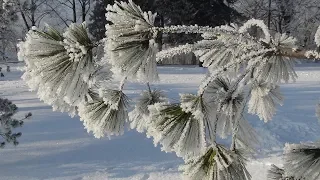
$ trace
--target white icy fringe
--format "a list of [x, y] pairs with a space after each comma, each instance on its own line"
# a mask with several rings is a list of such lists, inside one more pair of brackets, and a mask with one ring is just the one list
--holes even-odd
[[288, 176], [292, 176], [296, 178], [305, 178], [309, 180], [318, 180], [320, 177], [320, 142], [315, 142], [317, 143], [294, 144], [286, 144], [284, 150], [284, 162], [285, 160], [284, 166], [285, 172], [286, 172]]
[[181, 103], [180, 107], [181, 107], [183, 111], [192, 113], [193, 116], [200, 121], [203, 121], [204, 123], [205, 128], [206, 132], [206, 139], [208, 139], [211, 143], [215, 142], [215, 136], [216, 132], [214, 125], [216, 123], [217, 119], [217, 110], [216, 106], [213, 102], [207, 101], [211, 99], [209, 98], [204, 98], [204, 97], [191, 94], [180, 94], [180, 99]]
[[92, 45], [91, 44], [91, 42], [87, 34], [86, 29], [85, 23], [81, 24], [83, 25], [71, 24], [68, 29], [63, 35], [65, 38], [63, 41], [65, 45], [66, 46], [64, 46], [68, 53], [71, 61], [79, 61], [84, 58], [84, 56], [91, 52], [87, 52], [90, 50], [88, 46]]
[[161, 51], [156, 54], [157, 62], [164, 60], [164, 59], [173, 57], [177, 55], [180, 55], [189, 53], [193, 51], [194, 47], [193, 46], [195, 45], [191, 44], [184, 44], [186, 45], [182, 45], [175, 47], [164, 50]]
[[149, 12], [143, 12], [140, 7], [134, 4], [132, 0], [128, 2], [117, 2], [112, 6], [108, 5], [107, 9], [108, 11], [106, 15], [107, 20], [112, 22], [112, 25], [107, 25], [106, 28], [107, 29], [106, 34], [107, 38], [105, 39], [106, 53], [108, 54], [110, 63], [114, 66], [113, 71], [117, 74], [121, 74], [130, 78], [145, 82], [151, 82], [159, 79], [156, 67], [156, 54], [158, 51], [158, 46], [154, 39], [157, 37], [157, 31], [153, 31], [154, 23], [156, 15]]
[[[276, 33], [271, 42], [271, 37], [266, 27], [262, 21], [254, 20], [249, 20], [246, 24], [239, 29], [239, 32], [234, 34], [230, 33], [228, 35], [224, 34], [213, 39], [210, 34], [203, 37], [208, 38], [199, 42], [206, 43], [206, 45], [195, 51], [195, 54], [200, 57], [200, 61], [204, 61], [203, 65], [209, 68], [210, 73], [199, 87], [198, 94], [202, 94], [205, 90], [210, 82], [214, 80], [218, 76], [229, 71], [229, 73], [237, 72], [244, 67], [248, 70], [254, 70], [254, 77], [263, 80], [273, 83], [277, 83], [283, 80], [283, 81], [287, 82], [290, 80], [296, 81], [297, 75], [293, 69], [294, 65], [293, 60], [289, 58], [279, 56], [277, 50], [281, 48], [286, 49], [292, 49], [292, 51], [297, 50], [296, 39], [290, 36]], [[255, 41], [249, 35], [243, 34], [250, 27], [258, 24], [265, 32], [269, 40], [262, 40], [270, 46], [269, 50], [259, 42]], [[199, 45], [196, 43], [193, 48], [195, 48]]]
[[256, 26], [262, 29], [262, 30], [264, 34], [264, 38], [260, 40], [266, 43], [269, 43], [271, 39], [271, 35], [270, 35], [268, 27], [266, 26], [262, 20], [250, 19], [252, 20], [249, 20], [245, 23], [244, 23], [242, 27], [239, 28], [239, 32], [242, 33], [244, 33], [248, 31], [251, 27]]
[[[268, 171], [268, 175], [267, 173], [268, 180], [291, 180], [291, 179], [286, 179], [284, 169], [282, 169], [278, 167], [273, 164], [272, 164], [270, 169]], [[293, 178], [292, 180], [295, 180]]]
[[261, 81], [254, 81], [253, 84], [251, 93], [251, 97], [248, 103], [248, 111], [249, 113], [258, 115], [260, 119], [266, 122], [267, 122], [272, 119], [273, 116], [276, 112], [276, 103], [282, 105], [283, 101], [283, 98], [280, 92], [280, 86]]
[[[249, 123], [241, 116], [239, 114], [242, 110], [244, 101], [243, 92], [237, 92], [238, 90], [233, 88], [235, 82], [233, 82], [228, 78], [224, 78], [218, 77], [213, 81], [209, 84], [203, 96], [208, 105], [206, 109], [207, 114], [211, 117], [207, 119], [211, 122], [207, 123], [210, 125], [205, 124], [206, 127], [211, 125], [211, 130], [209, 130], [213, 135], [218, 134], [222, 138], [227, 138], [235, 127], [234, 126], [236, 121], [239, 121], [239, 124], [237, 136], [237, 142], [240, 147], [246, 148], [250, 148], [254, 149], [259, 141], [256, 133]], [[187, 105], [184, 106], [188, 107]]]
[[[269, 53], [271, 53], [275, 51], [277, 49], [273, 48], [267, 49], [261, 48], [258, 50], [251, 50], [250, 52], [242, 54], [240, 57], [237, 57], [231, 61], [224, 65], [214, 69], [212, 66], [212, 70], [209, 69], [211, 73], [204, 79], [199, 88], [198, 93], [199, 94], [203, 94], [209, 84], [213, 81], [220, 76], [227, 76], [228, 72], [234, 73], [233, 72], [238, 69], [240, 63], [241, 64], [247, 64], [247, 69], [254, 68], [266, 59], [264, 56]], [[259, 43], [256, 43], [257, 47], [259, 47]]]
[[[209, 70], [212, 71], [217, 68], [217, 66], [221, 67], [232, 61], [237, 58], [241, 57], [241, 58], [253, 49], [257, 51], [264, 48], [260, 44], [255, 41], [252, 41], [251, 38], [240, 33], [238, 33], [238, 27], [233, 24], [231, 26], [227, 26], [227, 25], [214, 28], [205, 32], [199, 31], [194, 33], [203, 33], [202, 36], [204, 39], [193, 44], [187, 44], [172, 48], [167, 49], [162, 51], [157, 54], [158, 61], [167, 58], [177, 55], [186, 53], [193, 52], [198, 56], [204, 67], [209, 67]], [[181, 26], [181, 30], [183, 28], [192, 30], [195, 27], [189, 26]], [[240, 63], [236, 63], [236, 69], [239, 69]], [[206, 27], [199, 27], [199, 29]]]
[[188, 113], [190, 112], [196, 118], [202, 120], [204, 116], [203, 111], [203, 106], [202, 97], [197, 96], [192, 94], [180, 94], [180, 99], [181, 103], [180, 106], [182, 109], [184, 111]]
[[174, 151], [178, 156], [186, 159], [192, 157], [200, 155], [205, 149], [206, 144], [205, 141], [205, 128], [202, 120], [197, 119], [190, 113], [184, 112], [178, 104], [158, 103], [149, 106], [150, 116], [149, 124], [147, 130], [147, 135], [153, 137], [155, 145], [159, 143], [162, 145], [162, 150], [166, 152]]
[[261, 64], [259, 68], [262, 70], [258, 71], [257, 71], [256, 75], [260, 81], [266, 81], [272, 83], [280, 83], [281, 81], [282, 80], [288, 84], [289, 80], [295, 81], [297, 77], [297, 75], [294, 69], [294, 64], [293, 60], [287, 57], [277, 56], [271, 56], [267, 61], [265, 64]]
[[315, 34], [315, 42], [318, 48], [319, 46], [320, 48], [320, 26], [319, 26]]
[[[295, 81], [297, 77], [297, 75], [294, 69], [294, 62], [291, 58], [274, 55], [267, 58], [266, 62], [260, 64], [255, 73], [255, 76], [261, 81], [265, 81], [271, 83], [278, 83], [282, 81], [286, 82], [286, 83], [290, 80]], [[276, 33], [274, 37], [272, 42], [272, 46], [276, 46], [274, 47], [277, 48], [292, 49], [293, 52], [297, 47], [296, 43], [296, 39], [290, 36], [283, 34]]]
[[[222, 138], [226, 138], [232, 131], [233, 125], [239, 116], [238, 116], [241, 112], [243, 107], [244, 99], [243, 95], [242, 90], [238, 91], [235, 87], [236, 87], [235, 82], [231, 81], [231, 79], [227, 77], [217, 77], [208, 85], [204, 94], [205, 100], [212, 103], [210, 104], [215, 104], [215, 106], [208, 106], [210, 107], [216, 110], [216, 116], [212, 116], [217, 120], [210, 120], [214, 122], [217, 121], [216, 124], [217, 134]], [[249, 124], [240, 124], [241, 125], [246, 125], [246, 127], [250, 127]], [[247, 140], [242, 140], [245, 141]]]
[[314, 50], [309, 50], [307, 51], [306, 51], [304, 55], [308, 58], [311, 59], [312, 58], [319, 59], [320, 57], [320, 53], [318, 51]]
[[286, 34], [284, 34], [276, 33], [274, 36], [272, 43], [274, 45], [278, 47], [290, 49], [294, 50], [293, 51], [297, 49], [299, 47], [295, 44], [297, 43], [297, 39], [293, 37]]
[[232, 151], [228, 150], [221, 145], [218, 144], [216, 147], [212, 147], [208, 149], [206, 153], [201, 156], [191, 159], [187, 160], [185, 165], [179, 168], [183, 170], [185, 175], [189, 177], [190, 180], [246, 180], [250, 180], [251, 177], [245, 166], [245, 162], [246, 160], [241, 152], [237, 151]]
[[[206, 27], [198, 27], [199, 31], [192, 32], [194, 33], [203, 33], [202, 36], [204, 39], [193, 44], [187, 44], [163, 50], [157, 54], [157, 61], [172, 57], [176, 55], [185, 54], [190, 52], [194, 52], [198, 56], [200, 57], [200, 61], [203, 62], [203, 67], [209, 67], [216, 68], [217, 65], [221, 66], [229, 62], [234, 58], [241, 55], [238, 53], [245, 54], [246, 47], [250, 47], [247, 41], [244, 43], [245, 38], [238, 33], [237, 26], [233, 24], [230, 26], [226, 26], [228, 25], [212, 28], [214, 29], [207, 29], [207, 32], [202, 32], [201, 30], [202, 28], [206, 29]], [[193, 29], [197, 29], [197, 26], [182, 26], [177, 28], [189, 32], [188, 30], [192, 31]], [[257, 49], [261, 49], [261, 45], [255, 42], [255, 46], [251, 46]], [[164, 32], [168, 28], [174, 31], [174, 27], [164, 27]], [[181, 33], [180, 31], [176, 33]]]
[[141, 133], [145, 131], [146, 130], [149, 118], [148, 119], [149, 113], [148, 106], [157, 103], [164, 102], [165, 100], [165, 98], [161, 91], [157, 90], [153, 90], [153, 91], [143, 91], [135, 106], [135, 109], [129, 113], [129, 120], [131, 121], [130, 125], [131, 129], [135, 129], [139, 132]]
[[94, 94], [91, 99], [86, 102], [81, 103], [78, 109], [80, 118], [83, 122], [84, 125], [88, 132], [92, 132], [96, 138], [100, 138], [105, 136], [105, 135], [109, 137], [113, 135], [121, 135], [124, 133], [124, 129], [125, 123], [128, 119], [128, 115], [127, 111], [128, 105], [128, 100], [126, 96], [122, 91], [112, 90], [105, 90], [99, 94], [103, 97], [101, 98]]
[[232, 81], [231, 78], [227, 77], [217, 77], [208, 85], [205, 94], [213, 99], [211, 100], [216, 103], [218, 108], [217, 111], [229, 117], [233, 117], [234, 116], [241, 110], [244, 98], [242, 93], [241, 92], [237, 92], [236, 85], [237, 82]]
[[[20, 50], [19, 54], [23, 56], [23, 59], [26, 63], [26, 71], [22, 77], [31, 89], [37, 91], [38, 97], [46, 103], [53, 106], [54, 110], [67, 111], [73, 115], [76, 113], [75, 106], [77, 106], [88, 92], [88, 84], [87, 82], [90, 76], [94, 71], [94, 65], [92, 61], [92, 56], [90, 50], [82, 47], [81, 53], [76, 47], [73, 48], [69, 45], [64, 43], [63, 41], [72, 41], [80, 46], [84, 46], [88, 47], [91, 43], [86, 32], [84, 25], [71, 25], [67, 30], [64, 37], [55, 30], [49, 27], [47, 32], [42, 32], [35, 30], [29, 31], [26, 38], [26, 41], [19, 44]], [[73, 49], [73, 53], [69, 52], [65, 48], [67, 47]], [[84, 55], [82, 51], [88, 51]], [[80, 55], [77, 54], [78, 51]]]

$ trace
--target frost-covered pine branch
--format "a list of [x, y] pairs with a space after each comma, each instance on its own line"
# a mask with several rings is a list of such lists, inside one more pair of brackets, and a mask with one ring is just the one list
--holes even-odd
[[[73, 115], [78, 114], [88, 132], [92, 132], [96, 138], [123, 134], [126, 123], [140, 132], [146, 131], [147, 136], [153, 138], [155, 144], [160, 144], [165, 152], [174, 152], [185, 160], [184, 173], [192, 179], [219, 180], [248, 180], [252, 178], [244, 165], [258, 140], [256, 133], [244, 116], [247, 105], [248, 111], [266, 122], [271, 120], [276, 111], [276, 104], [282, 104], [283, 99], [279, 87], [279, 83], [293, 81], [297, 78], [294, 68], [294, 58], [320, 58], [320, 53], [315, 50], [303, 50], [297, 48], [296, 39], [288, 35], [271, 33], [262, 21], [252, 19], [240, 26], [233, 24], [216, 27], [192, 25], [188, 26], [180, 25], [165, 27], [156, 27], [156, 13], [142, 11], [140, 7], [130, 1], [117, 3], [107, 6], [106, 19], [112, 23], [108, 25], [104, 42], [104, 57], [100, 60], [93, 56], [92, 50], [97, 45], [89, 39], [85, 24], [79, 25], [72, 24], [63, 34], [52, 28], [42, 31], [35, 29], [28, 32], [25, 42], [19, 43], [19, 55], [26, 63], [26, 71], [23, 76], [29, 87], [37, 92], [39, 98], [57, 110], [69, 112]], [[195, 53], [209, 71], [200, 86], [197, 93], [191, 94], [180, 93], [180, 103], [170, 103], [160, 91], [148, 88], [135, 103], [135, 108], [129, 113], [129, 98], [123, 93], [126, 82], [148, 83], [158, 80], [157, 61], [177, 55], [191, 52]], [[286, 176], [309, 176], [314, 179], [318, 178], [318, 144], [310, 145], [288, 145], [285, 169]], [[192, 44], [187, 44], [160, 51], [156, 39], [163, 33], [201, 34], [202, 39]], [[223, 138], [231, 137], [232, 142], [229, 148], [218, 143], [216, 136]], [[262, 37], [248, 33], [252, 27], [259, 27], [263, 33]], [[273, 178], [278, 178], [282, 171], [273, 167]], [[320, 37], [317, 31], [315, 39], [318, 46]], [[297, 169], [300, 165], [308, 168]], [[116, 84], [120, 89], [113, 88]]]
[[22, 126], [24, 122], [24, 120], [32, 116], [32, 114], [30, 113], [26, 114], [24, 119], [18, 120], [12, 117], [17, 113], [18, 109], [17, 106], [7, 99], [0, 98], [0, 136], [2, 140], [0, 142], [0, 148], [2, 148], [7, 144], [19, 145], [18, 139], [23, 134], [20, 132], [16, 132], [18, 133], [13, 132], [14, 129]]
[[287, 177], [285, 177], [285, 173], [284, 169], [282, 169], [278, 167], [273, 164], [272, 164], [270, 169], [268, 171], [268, 179], [273, 180], [285, 180], [283, 179]]
[[62, 111], [66, 111], [74, 115], [76, 112], [76, 107], [82, 100], [87, 93], [89, 88], [88, 84], [89, 78], [95, 71], [95, 66], [92, 57], [91, 49], [93, 48], [92, 44], [87, 34], [85, 24], [79, 25], [72, 24], [63, 35], [53, 28], [48, 27], [48, 31], [30, 30], [27, 35], [26, 41], [19, 44], [20, 50], [20, 55], [26, 63], [26, 71], [23, 78], [27, 83], [31, 90], [37, 90], [37, 93], [40, 99], [51, 105], [56, 109]]
[[307, 180], [304, 178], [296, 178], [292, 176], [287, 176], [285, 170], [282, 168], [280, 168], [276, 166], [273, 164], [272, 164], [270, 169], [268, 171], [268, 176], [267, 174], [268, 180]]
[[206, 146], [205, 139], [205, 130], [204, 126], [203, 121], [196, 118], [194, 116], [192, 113], [183, 111], [179, 104], [158, 103], [149, 106], [150, 115], [149, 118], [150, 125], [147, 129], [148, 136], [152, 136], [154, 140], [155, 145], [159, 143], [162, 145], [162, 150], [168, 152], [174, 151], [180, 157], [187, 158], [195, 156], [201, 154]]
[[251, 97], [248, 103], [248, 112], [253, 114], [257, 114], [261, 120], [263, 120], [266, 122], [272, 119], [273, 115], [275, 114], [276, 108], [276, 103], [282, 105], [283, 101], [282, 95], [281, 95], [280, 91], [280, 87], [277, 85], [269, 84], [265, 82], [261, 81], [254, 81], [252, 87], [253, 85], [251, 92]]
[[106, 32], [105, 47], [109, 62], [113, 65], [113, 71], [117, 74], [121, 74], [122, 76], [126, 76], [132, 79], [137, 79], [143, 82], [151, 82], [159, 79], [156, 66], [156, 54], [158, 51], [158, 45], [155, 41], [159, 31], [151, 31], [155, 23], [155, 19], [156, 15], [151, 12], [143, 12], [140, 7], [134, 4], [132, 0], [128, 2], [116, 2], [113, 6], [109, 5], [107, 8], [108, 13], [106, 14], [107, 20], [113, 24], [105, 26], [107, 30]]
[[180, 94], [180, 97], [181, 105], [180, 105], [184, 112], [192, 113], [193, 116], [200, 121], [204, 121], [203, 122], [205, 129], [205, 136], [206, 140], [209, 144], [216, 143], [216, 133], [217, 113], [217, 109], [216, 105], [212, 100], [212, 99], [206, 96], [200, 96], [192, 94]]
[[157, 103], [165, 102], [165, 97], [161, 91], [157, 90], [153, 90], [149, 89], [148, 91], [143, 91], [137, 102], [135, 106], [135, 109], [129, 113], [129, 120], [131, 121], [130, 126], [132, 129], [136, 129], [139, 132], [144, 132], [148, 126], [149, 122], [148, 123], [149, 118], [148, 117], [150, 113], [147, 106], [156, 104]]
[[233, 151], [227, 150], [223, 145], [216, 145], [218, 146], [208, 148], [204, 155], [193, 158], [186, 161], [186, 165], [182, 166], [180, 170], [183, 170], [185, 175], [189, 177], [189, 179], [194, 180], [202, 179], [205, 180], [250, 180], [251, 177], [245, 166], [246, 159], [240, 151]]
[[320, 165], [320, 145], [319, 141], [314, 143], [292, 144], [286, 144], [285, 148], [284, 157], [284, 169], [288, 176], [292, 176], [296, 178], [306, 178], [309, 180], [315, 180], [320, 178], [320, 171], [319, 173]]
[[118, 90], [102, 90], [99, 94], [92, 92], [90, 94], [87, 101], [80, 104], [78, 109], [80, 118], [83, 122], [84, 125], [88, 132], [92, 132], [96, 138], [100, 138], [106, 136], [110, 137], [109, 138], [113, 135], [122, 135], [124, 132], [125, 123], [128, 121], [128, 114], [127, 110], [128, 106], [128, 99], [126, 95], [122, 91]]

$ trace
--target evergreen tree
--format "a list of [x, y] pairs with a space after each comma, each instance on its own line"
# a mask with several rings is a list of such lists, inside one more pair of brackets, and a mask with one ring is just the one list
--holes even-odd
[[[320, 53], [315, 50], [298, 49], [295, 38], [285, 34], [272, 34], [262, 20], [250, 19], [242, 25], [230, 24], [215, 27], [194, 25], [184, 25], [156, 26], [156, 13], [145, 12], [131, 0], [127, 2], [117, 2], [113, 5], [107, 6], [107, 20], [111, 22], [107, 27], [105, 42], [105, 57], [100, 60], [95, 58], [92, 53], [96, 45], [89, 38], [85, 24], [80, 25], [72, 24], [63, 34], [52, 28], [42, 31], [34, 29], [27, 34], [26, 41], [20, 43], [20, 54], [26, 62], [26, 71], [23, 76], [29, 87], [34, 90], [43, 101], [53, 106], [54, 110], [67, 111], [73, 116], [78, 114], [86, 129], [98, 138], [123, 134], [127, 123], [140, 132], [146, 131], [147, 136], [153, 138], [155, 145], [161, 145], [162, 150], [175, 153], [185, 161], [185, 165], [180, 168], [191, 180], [250, 180], [251, 176], [246, 168], [246, 163], [252, 155], [257, 140], [255, 132], [244, 116], [246, 110], [265, 122], [270, 121], [275, 113], [277, 105], [282, 104], [283, 98], [279, 87], [280, 83], [294, 81], [297, 77], [294, 67], [295, 59], [320, 59]], [[208, 73], [202, 81], [197, 92], [192, 94], [180, 94], [180, 103], [170, 102], [159, 90], [152, 90], [150, 83], [159, 80], [156, 63], [166, 58], [189, 52], [194, 52], [208, 69]], [[319, 179], [320, 153], [319, 142], [310, 144], [287, 145], [285, 151], [285, 165], [283, 169], [272, 167], [270, 178], [307, 178], [311, 180]], [[156, 39], [162, 34], [199, 34], [202, 38], [192, 44], [186, 44], [160, 51]], [[124, 85], [129, 82], [147, 83], [147, 88], [136, 102], [134, 110], [129, 113], [129, 100], [124, 91]], [[259, 27], [263, 34], [262, 38], [249, 33], [252, 27]], [[232, 141], [229, 145], [218, 144], [217, 136], [224, 138], [230, 137]], [[315, 42], [320, 48], [320, 27], [315, 35]], [[215, 23], [209, 19], [199, 23]], [[210, 3], [223, 3], [222, 0]]]
[[17, 107], [17, 106], [7, 99], [4, 99], [0, 98], [0, 134], [2, 138], [2, 140], [0, 143], [0, 147], [2, 148], [8, 143], [10, 143], [14, 145], [18, 145], [19, 144], [18, 139], [22, 134], [21, 132], [15, 133], [14, 134], [13, 129], [20, 127], [23, 125], [23, 120], [28, 118], [31, 116], [31, 112], [27, 114], [24, 119], [20, 120], [14, 119], [12, 116], [17, 113], [18, 108]]
[[106, 20], [105, 15], [107, 13], [106, 9], [108, 4], [113, 4], [114, 2], [114, 0], [95, 0], [94, 3], [94, 7], [91, 14], [89, 18], [90, 22], [88, 25], [88, 28], [91, 35], [93, 36], [94, 40], [98, 41], [104, 38], [105, 36], [105, 31], [106, 31], [105, 27], [107, 23], [111, 23]]
[[8, 59], [7, 55], [7, 51], [9, 47], [15, 46], [16, 41], [15, 36], [15, 31], [13, 28], [14, 23], [18, 20], [18, 17], [16, 13], [15, 8], [12, 3], [8, 1], [0, 0], [0, 48], [0, 53], [1, 59], [0, 61], [5, 61]]

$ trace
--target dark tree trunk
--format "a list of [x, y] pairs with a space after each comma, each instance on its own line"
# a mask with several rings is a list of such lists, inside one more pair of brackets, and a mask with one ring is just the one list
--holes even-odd
[[269, 0], [268, 9], [268, 29], [270, 29], [271, 25], [271, 14], [272, 16], [271, 11], [271, 0]]
[[77, 16], [76, 9], [76, 5], [75, 0], [72, 0], [72, 4], [73, 16], [73, 23], [76, 23], [77, 21]]

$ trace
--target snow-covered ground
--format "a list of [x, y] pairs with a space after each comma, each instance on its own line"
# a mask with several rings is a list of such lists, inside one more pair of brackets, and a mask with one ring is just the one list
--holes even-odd
[[[20, 65], [13, 65], [11, 73], [5, 73], [6, 77], [0, 79], [0, 96], [12, 100], [19, 108], [18, 116], [22, 116], [28, 112], [33, 112], [33, 117], [25, 122], [24, 126], [20, 129], [23, 134], [17, 147], [9, 146], [0, 150], [0, 180], [87, 180], [177, 180], [182, 179], [177, 167], [184, 162], [171, 153], [167, 154], [161, 151], [159, 147], [154, 147], [152, 140], [133, 130], [129, 130], [122, 136], [110, 139], [95, 139], [92, 135], [87, 133], [78, 117], [72, 118], [65, 113], [53, 112], [51, 108], [38, 100], [35, 92], [29, 92], [27, 86], [20, 78], [23, 73], [17, 70]], [[296, 83], [282, 85], [282, 91], [285, 96], [285, 105], [279, 108], [277, 113], [273, 120], [267, 124], [263, 123], [255, 116], [248, 116], [249, 121], [256, 129], [262, 140], [260, 150], [258, 158], [247, 163], [254, 180], [265, 180], [267, 170], [272, 163], [281, 164], [281, 150], [285, 142], [296, 143], [303, 141], [316, 141], [320, 135], [320, 126], [315, 115], [315, 107], [320, 97], [320, 64], [309, 63], [300, 65], [296, 68], [299, 78]], [[177, 101], [179, 92], [195, 92], [206, 70], [195, 66], [159, 66], [161, 81], [152, 87], [163, 89], [172, 101]], [[127, 94], [134, 100], [144, 87], [144, 85], [131, 84], [126, 87]]]

